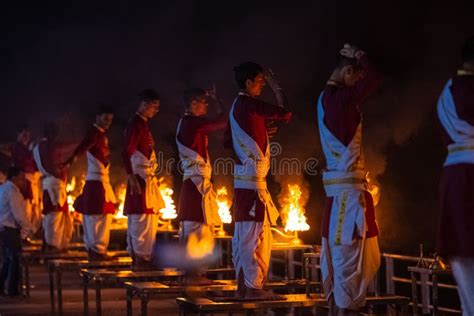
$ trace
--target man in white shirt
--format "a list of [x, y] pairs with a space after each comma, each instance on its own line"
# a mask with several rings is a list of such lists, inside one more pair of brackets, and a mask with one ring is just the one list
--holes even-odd
[[[16, 167], [11, 167], [7, 173], [7, 180], [4, 184], [0, 185], [0, 243], [2, 247], [3, 263], [0, 273], [0, 294], [4, 294], [11, 296], [16, 296], [20, 294], [19, 288], [20, 282], [20, 264], [19, 260], [21, 251], [21, 239], [34, 231], [33, 226], [27, 217], [25, 200], [21, 191], [27, 184], [24, 171]], [[5, 284], [7, 292], [5, 293]]]

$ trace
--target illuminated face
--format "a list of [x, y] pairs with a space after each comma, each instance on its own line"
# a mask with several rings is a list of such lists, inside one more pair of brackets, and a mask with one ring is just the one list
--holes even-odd
[[109, 129], [112, 123], [114, 115], [109, 113], [103, 113], [105, 114], [98, 115], [96, 118], [96, 124], [100, 127], [106, 130]]
[[160, 100], [155, 100], [147, 102], [143, 101], [140, 106], [139, 110], [140, 114], [144, 116], [145, 118], [150, 119], [154, 117], [159, 111], [160, 105]]
[[192, 101], [190, 109], [193, 114], [194, 115], [200, 117], [198, 116], [203, 116], [207, 114], [208, 110], [208, 102], [207, 97], [203, 96], [197, 99]]
[[358, 70], [354, 69], [354, 67], [350, 65], [344, 67], [343, 70], [344, 85], [350, 87], [354, 86], [356, 83], [365, 77], [365, 72], [362, 70]]
[[265, 78], [263, 74], [264, 73], [259, 73], [253, 80], [247, 79], [246, 84], [246, 89], [247, 93], [251, 96], [260, 96], [265, 85]]

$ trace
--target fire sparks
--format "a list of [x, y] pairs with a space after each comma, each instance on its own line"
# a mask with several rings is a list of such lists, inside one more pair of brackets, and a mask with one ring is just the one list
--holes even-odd
[[215, 243], [212, 233], [210, 229], [203, 229], [199, 235], [195, 232], [191, 233], [188, 237], [186, 247], [186, 251], [189, 257], [190, 258], [196, 260], [202, 259], [208, 256], [212, 255], [214, 249]]
[[160, 182], [159, 189], [165, 204], [164, 208], [160, 209], [161, 218], [164, 220], [168, 220], [175, 219], [177, 216], [176, 207], [173, 198], [172, 199], [173, 192], [172, 188], [164, 182], [164, 178], [163, 177], [159, 179]]
[[310, 229], [310, 227], [307, 223], [307, 221], [304, 208], [305, 202], [303, 198], [303, 193], [300, 186], [297, 184], [289, 184], [287, 188], [287, 193], [285, 197], [281, 200], [283, 208], [282, 209], [283, 220], [285, 227], [285, 232], [290, 231], [306, 231]]
[[218, 207], [218, 213], [220, 218], [222, 222], [227, 224], [232, 222], [232, 217], [230, 211], [230, 209], [231, 203], [227, 196], [228, 194], [226, 187], [222, 187], [217, 190], [216, 194], [217, 194], [216, 200]]

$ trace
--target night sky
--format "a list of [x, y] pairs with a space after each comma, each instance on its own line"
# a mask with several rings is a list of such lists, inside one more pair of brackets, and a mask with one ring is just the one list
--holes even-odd
[[[364, 106], [364, 146], [368, 167], [382, 187], [382, 197], [377, 212], [382, 250], [416, 253], [418, 243], [423, 242], [429, 251], [433, 251], [438, 215], [438, 181], [445, 150], [441, 143], [435, 113], [436, 100], [444, 84], [459, 65], [460, 48], [467, 37], [474, 34], [474, 1], [288, 1], [281, 5], [272, 2], [218, 1], [158, 1], [129, 4], [125, 1], [87, 3], [83, 1], [46, 2], [40, 1], [29, 3], [18, 1], [2, 4], [2, 26], [1, 109], [0, 144], [14, 140], [14, 127], [26, 123], [30, 124], [35, 138], [40, 137], [42, 125], [50, 120], [60, 122], [63, 142], [78, 142], [91, 122], [94, 108], [100, 101], [116, 108], [116, 119], [110, 133], [113, 182], [118, 183], [126, 180], [119, 156], [122, 144], [122, 132], [128, 118], [136, 109], [136, 94], [144, 88], [155, 88], [163, 97], [161, 111], [151, 124], [158, 148], [169, 159], [177, 156], [174, 140], [176, 123], [183, 110], [182, 93], [185, 88], [196, 86], [210, 89], [215, 82], [220, 97], [229, 105], [238, 91], [233, 79], [232, 67], [244, 61], [252, 60], [273, 69], [285, 90], [294, 112], [294, 119], [288, 126], [281, 126], [274, 140], [283, 145], [282, 157], [295, 157], [302, 160], [314, 157], [324, 165], [316, 122], [316, 101], [336, 61], [339, 48], [347, 41], [367, 51], [385, 76], [383, 84]], [[312, 229], [301, 236], [308, 241], [319, 240], [323, 195], [320, 175], [304, 175], [310, 194], [307, 213]], [[222, 146], [222, 134], [210, 138], [211, 158], [231, 156]], [[269, 179], [275, 201], [284, 177], [274, 176]], [[82, 161], [71, 169], [71, 175], [77, 175], [85, 169]], [[216, 182], [231, 184], [231, 177], [217, 177]], [[174, 173], [175, 189], [179, 189], [181, 178]], [[262, 98], [273, 101], [268, 87]]]

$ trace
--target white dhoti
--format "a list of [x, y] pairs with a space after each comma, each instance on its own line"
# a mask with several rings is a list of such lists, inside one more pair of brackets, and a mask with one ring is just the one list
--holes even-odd
[[147, 261], [151, 261], [155, 244], [158, 222], [158, 218], [156, 214], [129, 214], [128, 217], [127, 244], [127, 250], [133, 258], [137, 257]]
[[321, 142], [327, 163], [327, 170], [323, 174], [323, 183], [327, 197], [332, 197], [333, 201], [330, 216], [328, 238], [322, 238], [321, 265], [324, 292], [328, 301], [332, 296], [338, 308], [357, 310], [365, 305], [367, 287], [374, 277], [380, 266], [380, 255], [377, 236], [368, 238], [367, 233], [368, 227], [365, 214], [366, 208], [364, 191], [367, 191], [367, 173], [364, 166], [364, 157], [362, 151], [362, 122], [358, 127], [353, 139], [347, 146], [340, 142], [324, 124], [324, 110], [322, 102], [323, 94], [321, 94], [318, 103], [318, 120]]
[[110, 228], [112, 220], [112, 214], [100, 214], [98, 215], [83, 215], [84, 242], [87, 249], [101, 254], [106, 254], [108, 248], [110, 237]]
[[65, 249], [68, 245], [72, 237], [74, 227], [73, 226], [73, 219], [69, 212], [50, 212], [44, 216], [43, 221], [44, 236], [45, 240], [48, 245], [53, 246], [59, 249]]
[[233, 262], [237, 276], [241, 273], [243, 273], [245, 284], [248, 288], [262, 289], [267, 279], [271, 255], [272, 235], [269, 223], [250, 221], [236, 222], [232, 242]]
[[[208, 225], [202, 222], [188, 221], [181, 221], [180, 224], [179, 231], [178, 233], [180, 241], [187, 241], [188, 238], [190, 234], [194, 233], [195, 234], [199, 237], [203, 235], [204, 235], [203, 230], [210, 231], [212, 232], [212, 228]], [[210, 234], [206, 234], [207, 237]], [[212, 239], [213, 237], [211, 233]]]
[[451, 257], [450, 260], [451, 267], [458, 286], [458, 291], [461, 303], [462, 311], [462, 316], [470, 316], [474, 315], [474, 258]]

